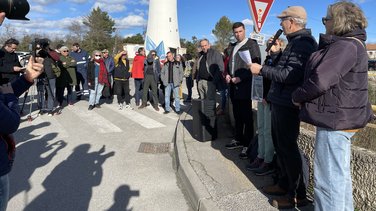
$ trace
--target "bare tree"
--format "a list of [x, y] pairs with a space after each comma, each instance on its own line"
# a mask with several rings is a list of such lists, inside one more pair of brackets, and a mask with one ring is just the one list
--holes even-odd
[[75, 39], [76, 39], [76, 42], [81, 42], [83, 38], [84, 32], [85, 34], [84, 26], [78, 20], [74, 20], [68, 28], [68, 29], [71, 33], [69, 34], [71, 35], [70, 38]]

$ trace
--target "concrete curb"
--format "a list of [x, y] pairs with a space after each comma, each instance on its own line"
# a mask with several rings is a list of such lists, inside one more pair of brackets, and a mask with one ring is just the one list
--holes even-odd
[[181, 182], [183, 187], [187, 194], [188, 199], [193, 209], [199, 211], [207, 211], [220, 210], [212, 199], [212, 197], [192, 167], [189, 160], [187, 152], [184, 137], [187, 135], [191, 135], [184, 132], [185, 128], [180, 119], [185, 119], [187, 114], [183, 113], [180, 117], [177, 124], [175, 132], [174, 147], [174, 155], [177, 174], [178, 177]]

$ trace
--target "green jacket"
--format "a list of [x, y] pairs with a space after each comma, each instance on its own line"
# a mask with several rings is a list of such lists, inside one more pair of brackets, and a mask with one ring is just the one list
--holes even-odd
[[72, 86], [77, 85], [77, 81], [76, 74], [75, 70], [76, 62], [74, 58], [68, 55], [67, 57], [61, 55], [60, 58], [61, 63], [59, 65], [61, 72], [60, 76], [57, 78], [56, 85], [58, 87], [65, 87], [66, 85], [70, 85]]

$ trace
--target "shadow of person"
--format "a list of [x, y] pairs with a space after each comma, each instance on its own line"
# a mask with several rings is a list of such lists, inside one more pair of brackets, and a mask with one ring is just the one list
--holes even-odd
[[127, 185], [122, 185], [115, 191], [114, 200], [114, 204], [106, 211], [118, 211], [122, 210], [131, 211], [132, 209], [133, 208], [127, 209], [131, 197], [135, 196], [139, 196], [139, 191], [137, 190], [130, 190], [130, 187]]
[[89, 152], [90, 146], [89, 144], [83, 144], [76, 147], [68, 158], [55, 167], [52, 171], [46, 178], [42, 184], [45, 190], [45, 191], [38, 196], [29, 204], [25, 207], [24, 211], [47, 210], [88, 210], [89, 205], [92, 194], [92, 187], [100, 185], [102, 179], [103, 173], [102, 165], [107, 159], [115, 154], [113, 151], [106, 154], [104, 154], [105, 150], [105, 145], [99, 151]]
[[16, 140], [17, 144], [30, 140], [38, 136], [39, 135], [33, 135], [32, 133], [33, 131], [41, 128], [50, 126], [52, 124], [49, 122], [44, 122], [34, 125], [32, 125], [18, 129], [14, 134], [14, 136]]
[[[25, 197], [27, 193], [31, 188], [31, 184], [29, 183], [29, 179], [36, 169], [43, 166], [47, 165], [57, 153], [60, 150], [64, 148], [67, 144], [63, 141], [57, 141], [52, 143], [48, 143], [58, 135], [55, 133], [45, 134], [42, 138], [35, 140], [31, 140], [17, 145], [17, 155], [13, 169], [11, 172], [9, 177], [11, 186], [10, 188], [9, 199], [13, 198], [16, 195], [23, 191], [26, 191]], [[47, 156], [46, 153], [50, 153]]]

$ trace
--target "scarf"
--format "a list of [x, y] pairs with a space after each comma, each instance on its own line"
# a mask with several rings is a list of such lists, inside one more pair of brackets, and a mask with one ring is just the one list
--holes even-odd
[[99, 71], [98, 82], [99, 84], [103, 84], [107, 86], [110, 86], [108, 78], [108, 75], [105, 64], [103, 59], [102, 58], [98, 60], [96, 59], [94, 59], [95, 62], [100, 64]]
[[235, 72], [235, 56], [238, 51], [248, 40], [248, 38], [244, 38], [246, 39], [243, 39], [243, 41], [237, 43], [235, 47], [234, 48], [232, 55], [232, 59], [231, 62], [232, 60], [231, 69], [231, 75], [234, 76]]

